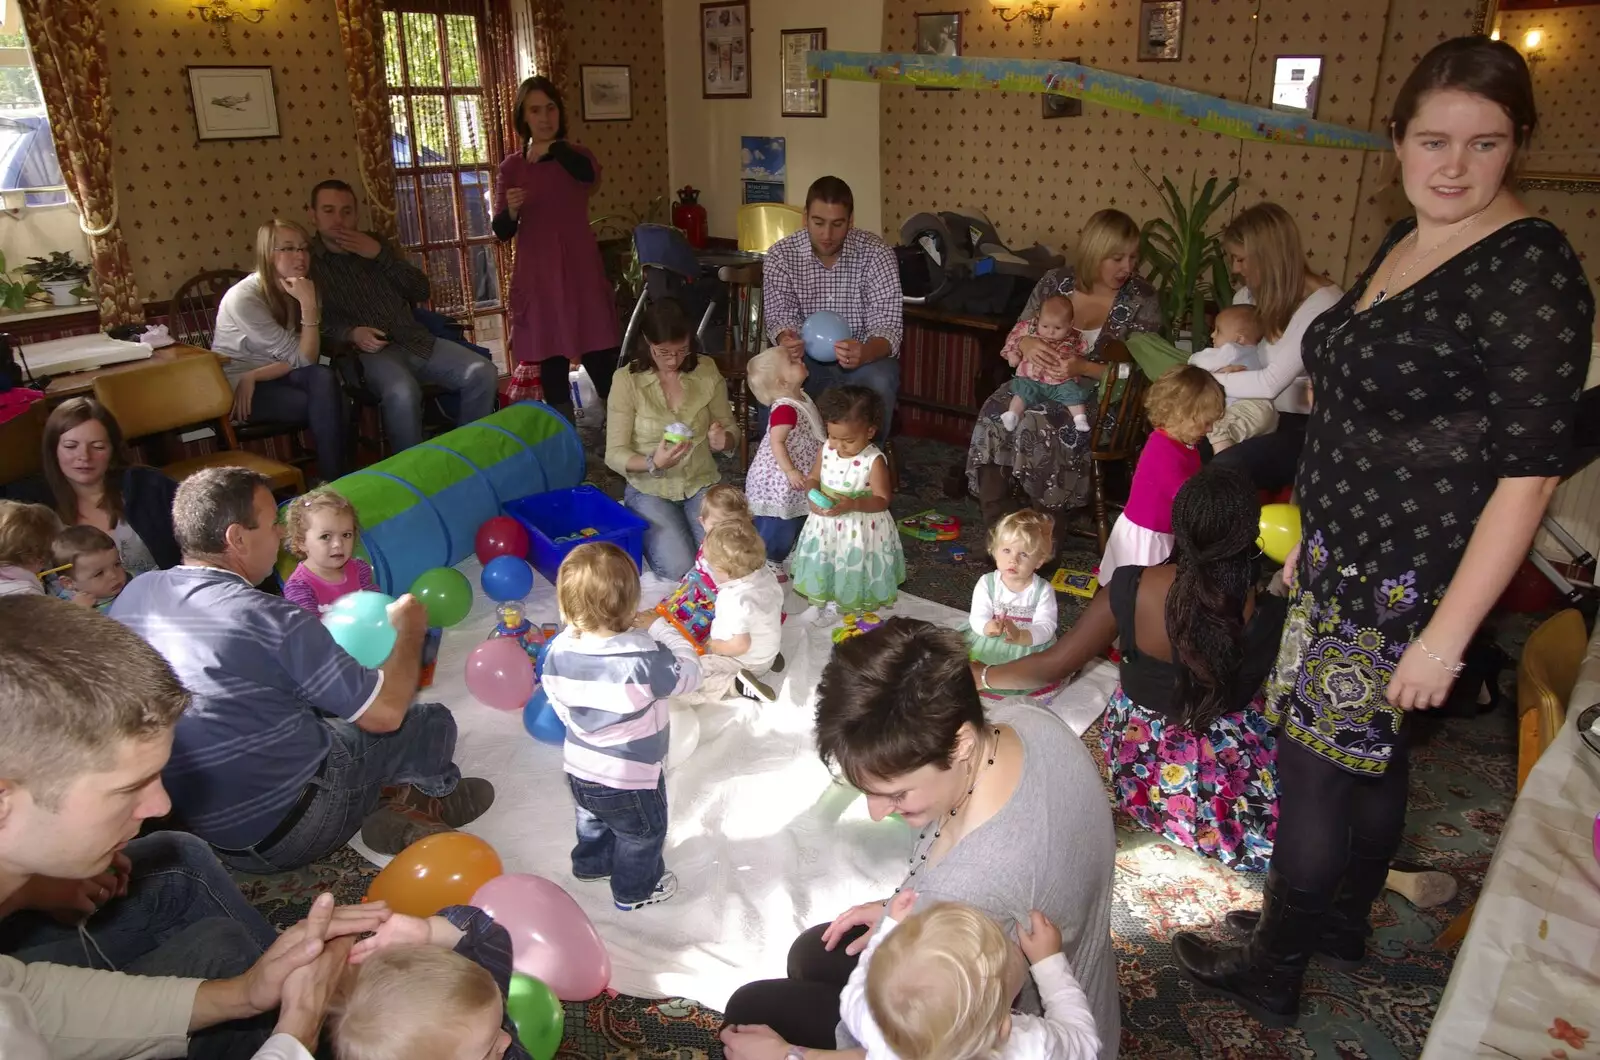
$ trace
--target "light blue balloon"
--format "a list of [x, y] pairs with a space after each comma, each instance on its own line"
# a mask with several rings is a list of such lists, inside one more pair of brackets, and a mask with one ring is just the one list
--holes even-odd
[[807, 355], [820, 362], [833, 362], [837, 360], [834, 343], [852, 338], [852, 334], [846, 321], [838, 314], [832, 311], [822, 310], [811, 314], [803, 323], [801, 333]]
[[549, 744], [564, 744], [566, 731], [559, 717], [550, 704], [541, 684], [535, 691], [524, 708], [523, 715], [525, 729], [538, 741]]
[[522, 557], [511, 555], [502, 555], [492, 559], [484, 566], [481, 576], [481, 585], [486, 595], [493, 601], [500, 602], [525, 599], [532, 592], [534, 572], [530, 564]]
[[372, 669], [381, 666], [393, 651], [397, 635], [386, 612], [393, 599], [385, 594], [371, 591], [358, 591], [339, 598], [323, 616], [323, 622], [335, 641], [362, 666]]

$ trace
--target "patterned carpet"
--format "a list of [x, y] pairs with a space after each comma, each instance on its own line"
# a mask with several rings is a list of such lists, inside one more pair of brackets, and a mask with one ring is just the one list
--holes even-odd
[[[1506, 707], [1487, 715], [1432, 724], [1414, 753], [1405, 857], [1451, 873], [1461, 884], [1460, 895], [1445, 906], [1421, 912], [1391, 893], [1375, 917], [1376, 934], [1366, 966], [1352, 974], [1336, 973], [1312, 964], [1299, 1028], [1269, 1031], [1227, 1003], [1197, 995], [1172, 966], [1169, 939], [1178, 930], [1226, 932], [1220, 918], [1229, 908], [1256, 906], [1261, 879], [1232, 872], [1121, 822], [1112, 929], [1119, 958], [1123, 1017], [1122, 1056], [1134, 1060], [1189, 1058], [1259, 1060], [1388, 1060], [1418, 1056], [1450, 970], [1453, 956], [1434, 952], [1430, 941], [1476, 894], [1510, 805], [1515, 779], [1514, 723]], [[562, 1058], [687, 1058], [721, 1056], [715, 1035], [721, 1016], [690, 1001], [603, 996], [586, 1003], [569, 1003]], [[907, 592], [965, 610], [984, 550], [977, 507], [969, 499], [948, 500], [943, 492], [948, 469], [961, 461], [962, 452], [946, 445], [904, 439], [899, 446], [903, 479], [892, 509], [900, 516], [933, 507], [961, 518], [968, 562], [952, 563], [947, 546], [907, 542]], [[374, 870], [347, 848], [335, 856], [302, 871], [275, 877], [240, 877], [246, 895], [280, 925], [292, 923], [320, 890], [332, 889], [343, 901], [359, 899]], [[1075, 538], [1063, 559], [1066, 566], [1088, 568], [1097, 560], [1095, 541]], [[591, 456], [590, 479], [620, 497], [620, 481]], [[1514, 659], [1530, 623], [1519, 622], [1501, 640]], [[1078, 598], [1061, 595], [1063, 628], [1071, 624], [1082, 604]], [[1084, 738], [1099, 759], [1097, 729]], [[598, 451], [597, 439], [584, 432], [590, 453]], [[1508, 672], [1501, 681], [1509, 693], [1513, 679]]]

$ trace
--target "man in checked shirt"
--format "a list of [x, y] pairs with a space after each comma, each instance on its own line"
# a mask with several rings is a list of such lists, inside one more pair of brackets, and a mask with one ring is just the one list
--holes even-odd
[[[804, 389], [815, 397], [832, 385], [859, 385], [874, 390], [882, 399], [884, 414], [876, 440], [887, 443], [900, 379], [899, 356], [903, 331], [901, 288], [895, 254], [879, 236], [853, 227], [853, 195], [848, 185], [836, 176], [823, 176], [809, 186], [805, 207], [805, 229], [776, 242], [767, 253], [764, 267], [763, 290], [765, 320], [774, 344], [783, 346], [795, 360], [804, 359], [810, 373]], [[849, 325], [852, 337], [835, 344], [836, 363], [820, 362], [806, 355], [800, 329], [809, 315], [822, 309], [838, 313]]]

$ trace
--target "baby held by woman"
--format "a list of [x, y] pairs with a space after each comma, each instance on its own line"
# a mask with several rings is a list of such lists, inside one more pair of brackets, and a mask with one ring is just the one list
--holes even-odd
[[1042, 300], [1037, 314], [1032, 320], [1019, 322], [1009, 335], [1002, 354], [1018, 371], [1012, 385], [1013, 396], [1008, 409], [1001, 417], [1002, 424], [1009, 432], [1017, 429], [1024, 411], [1031, 405], [1047, 401], [1065, 406], [1072, 415], [1075, 429], [1081, 433], [1089, 430], [1086, 405], [1091, 393], [1070, 376], [1051, 374], [1020, 355], [1018, 344], [1022, 337], [1036, 336], [1064, 356], [1082, 356], [1085, 351], [1082, 335], [1074, 326], [1074, 307], [1066, 295], [1054, 295]]
[[[1212, 334], [1212, 346], [1190, 355], [1189, 364], [1217, 374], [1261, 369], [1256, 348], [1265, 337], [1259, 315], [1254, 306], [1239, 304], [1222, 308], [1215, 317]], [[1243, 399], [1227, 398], [1225, 411], [1206, 435], [1214, 453], [1249, 438], [1267, 434], [1276, 430], [1278, 417], [1272, 402], [1264, 399]]]

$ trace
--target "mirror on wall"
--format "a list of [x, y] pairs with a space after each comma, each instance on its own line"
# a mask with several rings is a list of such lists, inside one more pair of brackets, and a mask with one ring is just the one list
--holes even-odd
[[1600, 61], [1600, 0], [1488, 0], [1480, 32], [1515, 46], [1528, 62], [1533, 81], [1539, 121], [1523, 163], [1520, 182], [1523, 186], [1571, 191], [1600, 192], [1600, 86], [1591, 74]]
[[1319, 56], [1278, 56], [1275, 61], [1271, 105], [1272, 109], [1294, 113], [1314, 118], [1316, 114], [1320, 75], [1323, 59]]

